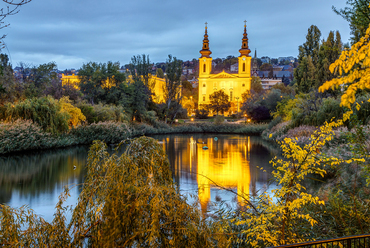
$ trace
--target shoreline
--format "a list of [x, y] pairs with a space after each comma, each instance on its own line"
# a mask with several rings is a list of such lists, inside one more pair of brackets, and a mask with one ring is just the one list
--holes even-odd
[[160, 134], [167, 134], [206, 133], [218, 133], [233, 134], [260, 135], [268, 126], [268, 124], [247, 124], [225, 123], [220, 124], [206, 123], [192, 123], [178, 124], [171, 126], [161, 122], [157, 122], [152, 125], [145, 123], [100, 122], [84, 126], [80, 126], [70, 129], [68, 133], [54, 135], [42, 131], [39, 126], [28, 120], [18, 120], [11, 123], [0, 123], [0, 156], [20, 152], [36, 150], [44, 150], [68, 147], [78, 145], [90, 145], [95, 140], [101, 140], [108, 144], [117, 144], [123, 140], [130, 138]]

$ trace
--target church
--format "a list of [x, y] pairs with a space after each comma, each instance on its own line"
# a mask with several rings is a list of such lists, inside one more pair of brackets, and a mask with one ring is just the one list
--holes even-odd
[[235, 113], [240, 111], [241, 102], [243, 93], [250, 89], [251, 81], [251, 61], [250, 50], [248, 45], [248, 41], [246, 27], [246, 23], [244, 26], [244, 31], [241, 49], [239, 49], [240, 55], [238, 58], [238, 73], [227, 73], [224, 71], [217, 74], [212, 74], [212, 61], [211, 52], [209, 48], [209, 43], [207, 31], [207, 22], [206, 24], [202, 50], [200, 51], [201, 55], [199, 59], [199, 97], [198, 104], [201, 109], [203, 104], [210, 104], [209, 96], [216, 91], [222, 90], [229, 96], [229, 100], [231, 103], [231, 107], [229, 114]]

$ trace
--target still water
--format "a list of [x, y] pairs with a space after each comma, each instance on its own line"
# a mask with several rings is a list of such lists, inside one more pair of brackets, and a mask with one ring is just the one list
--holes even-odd
[[[242, 201], [235, 194], [219, 189], [216, 185], [221, 185], [239, 193], [251, 194], [262, 189], [272, 189], [268, 184], [272, 169], [268, 162], [277, 151], [259, 137], [254, 136], [232, 135], [190, 134], [192, 135], [163, 135], [153, 136], [162, 145], [168, 156], [172, 168], [174, 180], [178, 183], [181, 193], [197, 195], [200, 199], [202, 210], [206, 212], [208, 204], [216, 198], [232, 202]], [[80, 192], [85, 173], [84, 168], [87, 158], [88, 147], [84, 146], [38, 152], [31, 152], [6, 156], [0, 156], [0, 203], [16, 207], [27, 205], [48, 221], [52, 220], [55, 206], [61, 193], [67, 184], [70, 188], [70, 196], [67, 201], [66, 205], [75, 205]], [[257, 166], [264, 167], [265, 171], [261, 171]], [[205, 145], [209, 149], [203, 149]]]

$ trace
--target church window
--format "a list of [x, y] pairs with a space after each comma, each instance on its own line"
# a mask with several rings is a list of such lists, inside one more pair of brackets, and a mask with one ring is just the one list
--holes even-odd
[[203, 87], [206, 87], [206, 84], [203, 84]]
[[245, 70], [245, 63], [243, 63], [243, 73]]
[[203, 64], [203, 71], [205, 74], [206, 70], [206, 66], [207, 65]]
[[230, 91], [230, 101], [233, 101], [233, 93], [234, 92]]
[[243, 82], [242, 87], [245, 87], [245, 84]]
[[204, 95], [203, 97], [203, 101], [205, 101], [206, 97]]

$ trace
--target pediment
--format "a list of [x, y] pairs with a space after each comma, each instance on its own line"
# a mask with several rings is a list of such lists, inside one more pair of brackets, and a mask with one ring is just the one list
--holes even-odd
[[213, 75], [210, 76], [210, 78], [237, 78], [237, 76], [235, 75], [230, 74], [223, 71], [223, 72]]

